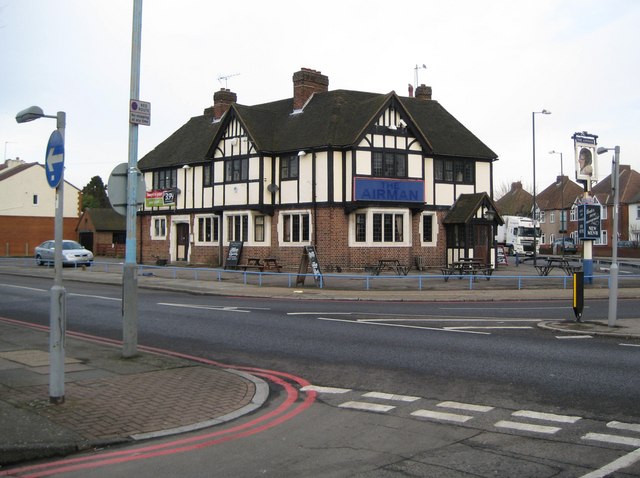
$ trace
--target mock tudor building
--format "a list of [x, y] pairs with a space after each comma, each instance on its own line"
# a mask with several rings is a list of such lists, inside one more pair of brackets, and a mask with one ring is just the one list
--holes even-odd
[[248, 107], [237, 103], [237, 95], [225, 88], [214, 94], [214, 105], [190, 120], [138, 162], [147, 184], [147, 200], [139, 215], [139, 262], [150, 262], [158, 259], [223, 266], [230, 242], [242, 241], [242, 257], [275, 258], [287, 269], [296, 269], [300, 263], [303, 246], [314, 245], [321, 266], [330, 269], [358, 270], [381, 259], [396, 259], [405, 264], [443, 265], [464, 257], [476, 257], [495, 264], [494, 229], [501, 220], [492, 201], [493, 163], [498, 156], [431, 97], [431, 88], [421, 84], [414, 97], [343, 90], [328, 91], [329, 78], [317, 71], [303, 68], [293, 75], [293, 98]]

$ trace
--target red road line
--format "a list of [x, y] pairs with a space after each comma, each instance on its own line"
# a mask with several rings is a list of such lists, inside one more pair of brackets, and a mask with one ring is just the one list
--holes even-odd
[[[149, 353], [169, 355], [211, 365], [222, 366], [233, 369], [252, 371], [253, 374], [261, 376], [283, 387], [288, 395], [285, 401], [274, 410], [245, 424], [219, 431], [171, 441], [166, 443], [127, 450], [103, 453], [91, 456], [59, 460], [43, 464], [10, 469], [0, 472], [0, 476], [21, 476], [34, 478], [59, 473], [110, 465], [125, 462], [190, 451], [218, 444], [256, 434], [279, 425], [301, 413], [315, 403], [316, 392], [307, 392], [302, 403], [288, 412], [298, 399], [298, 390], [284, 379], [292, 381], [304, 387], [310, 382], [291, 374], [250, 367], [230, 366], [206, 359], [152, 347], [139, 347]], [[77, 332], [68, 332], [69, 335], [79, 339], [110, 345], [120, 345], [122, 342]], [[0, 321], [47, 331], [48, 327], [0, 317]], [[273, 418], [271, 423], [259, 424]], [[32, 471], [36, 473], [22, 475]], [[216, 438], [222, 435], [230, 435]]]

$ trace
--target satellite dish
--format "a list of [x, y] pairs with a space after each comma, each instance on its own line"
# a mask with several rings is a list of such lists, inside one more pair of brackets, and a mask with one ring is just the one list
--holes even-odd
[[278, 192], [279, 188], [276, 184], [272, 183], [267, 186], [267, 190], [272, 193]]

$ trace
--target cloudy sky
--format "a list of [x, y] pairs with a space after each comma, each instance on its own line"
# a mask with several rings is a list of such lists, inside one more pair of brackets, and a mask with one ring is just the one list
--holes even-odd
[[[419, 81], [433, 87], [433, 97], [500, 156], [494, 170], [496, 188], [520, 179], [530, 190], [532, 183], [532, 112], [548, 109], [552, 115], [536, 115], [536, 183], [539, 192], [560, 173], [559, 156], [547, 154], [552, 150], [563, 152], [565, 174], [574, 177], [573, 133], [584, 131], [598, 135], [599, 146], [621, 146], [621, 163], [640, 171], [640, 2], [636, 0], [446, 0], [406, 0], [402, 3], [376, 0], [327, 0], [321, 3], [296, 0], [236, 0], [228, 2], [204, 0], [147, 0], [143, 5], [140, 99], [151, 102], [151, 126], [139, 126], [139, 157], [143, 156], [188, 120], [212, 104], [212, 94], [226, 85], [221, 76], [229, 76], [226, 86], [237, 94], [239, 104], [251, 105], [292, 97], [292, 74], [303, 67], [319, 70], [330, 78], [329, 88], [407, 95], [408, 83], [415, 83], [416, 65]], [[128, 118], [131, 56], [132, 0], [0, 0], [0, 147], [4, 147], [4, 159], [18, 157], [28, 162], [44, 162], [46, 144], [56, 122], [45, 119], [17, 125], [15, 113], [33, 104], [42, 107], [46, 114], [67, 113], [65, 178], [80, 189], [98, 174], [106, 183], [113, 168], [128, 158]], [[600, 156], [601, 178], [611, 171], [611, 155]]]

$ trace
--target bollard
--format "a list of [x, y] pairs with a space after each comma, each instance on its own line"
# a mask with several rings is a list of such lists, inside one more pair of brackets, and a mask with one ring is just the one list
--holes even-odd
[[574, 312], [577, 322], [581, 322], [582, 315], [584, 304], [584, 271], [576, 271], [573, 275], [573, 308]]

